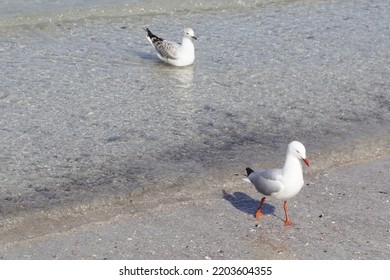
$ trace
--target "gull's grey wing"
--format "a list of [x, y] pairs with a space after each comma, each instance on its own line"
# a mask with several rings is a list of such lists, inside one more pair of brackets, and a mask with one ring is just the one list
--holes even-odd
[[159, 54], [161, 56], [168, 59], [177, 59], [177, 50], [180, 46], [180, 44], [173, 42], [168, 41], [161, 38], [155, 35], [147, 28], [144, 29], [148, 33], [147, 37], [150, 42], [154, 47]]
[[177, 59], [177, 50], [180, 46], [180, 45], [174, 42], [172, 42], [165, 40], [161, 40], [163, 41], [157, 41], [153, 43], [154, 46], [156, 50], [162, 57], [170, 59]]
[[273, 193], [278, 192], [282, 189], [283, 186], [281, 181], [280, 180], [282, 177], [282, 170], [280, 169], [271, 169], [267, 170], [261, 170], [251, 173], [248, 177], [248, 178], [255, 186], [258, 191], [263, 194], [269, 196]]

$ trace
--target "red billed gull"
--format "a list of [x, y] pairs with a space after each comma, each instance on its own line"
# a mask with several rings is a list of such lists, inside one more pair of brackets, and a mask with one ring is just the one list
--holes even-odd
[[169, 64], [176, 66], [187, 66], [193, 64], [195, 57], [195, 50], [194, 46], [193, 41], [197, 39], [194, 32], [191, 28], [184, 28], [184, 35], [181, 44], [163, 39], [155, 35], [147, 28], [144, 30], [148, 33], [147, 38], [152, 45], [155, 49], [159, 58], [163, 61]]
[[246, 169], [248, 177], [243, 180], [254, 184], [257, 190], [264, 195], [256, 212], [256, 218], [259, 218], [264, 214], [260, 211], [267, 195], [279, 199], [284, 200], [284, 209], [286, 218], [285, 225], [292, 225], [287, 212], [287, 200], [295, 196], [301, 189], [304, 183], [303, 177], [301, 159], [309, 168], [309, 161], [306, 156], [306, 150], [303, 144], [297, 141], [293, 141], [287, 146], [286, 159], [282, 168], [278, 169], [271, 169], [254, 171], [248, 167]]

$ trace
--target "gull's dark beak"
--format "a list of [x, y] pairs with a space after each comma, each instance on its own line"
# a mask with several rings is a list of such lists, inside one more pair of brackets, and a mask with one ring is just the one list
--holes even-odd
[[196, 40], [197, 40], [197, 37], [196, 36], [192, 36], [193, 39]]

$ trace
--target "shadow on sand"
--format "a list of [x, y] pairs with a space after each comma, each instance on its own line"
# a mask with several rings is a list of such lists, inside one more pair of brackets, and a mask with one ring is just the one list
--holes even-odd
[[[255, 215], [255, 214], [260, 203], [258, 199], [254, 199], [248, 195], [242, 192], [235, 192], [232, 194], [227, 193], [225, 190], [222, 190], [223, 196], [224, 199], [228, 201], [237, 209], [243, 212], [250, 214]], [[274, 215], [275, 207], [267, 203], [264, 203], [262, 207], [262, 213], [265, 214], [270, 214]]]

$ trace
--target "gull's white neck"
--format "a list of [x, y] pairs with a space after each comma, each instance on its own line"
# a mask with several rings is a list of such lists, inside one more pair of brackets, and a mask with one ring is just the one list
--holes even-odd
[[194, 45], [191, 39], [187, 38], [188, 37], [183, 37], [182, 40], [181, 46], [187, 50], [189, 49], [194, 51]]
[[283, 176], [286, 180], [297, 181], [303, 181], [302, 164], [300, 159], [299, 159], [295, 156], [288, 153], [283, 167]]

